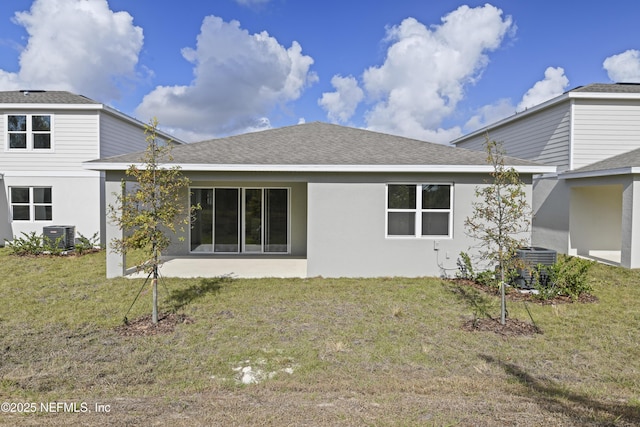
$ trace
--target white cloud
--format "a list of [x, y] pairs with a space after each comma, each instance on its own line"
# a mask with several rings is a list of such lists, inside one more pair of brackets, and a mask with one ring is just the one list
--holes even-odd
[[560, 67], [554, 68], [549, 66], [545, 71], [545, 75], [543, 79], [535, 83], [523, 96], [517, 106], [513, 104], [511, 100], [506, 98], [499, 100], [492, 104], [486, 105], [477, 110], [477, 114], [472, 117], [465, 124], [464, 128], [466, 132], [471, 132], [504, 119], [518, 112], [535, 106], [558, 96], [564, 93], [569, 83], [568, 79], [564, 73], [564, 69]]
[[239, 5], [243, 6], [252, 7], [261, 6], [267, 4], [271, 0], [235, 0]]
[[352, 76], [344, 77], [337, 75], [332, 78], [331, 83], [336, 90], [335, 92], [322, 93], [322, 97], [317, 103], [328, 112], [328, 116], [331, 121], [335, 123], [346, 123], [353, 115], [358, 105], [364, 97], [364, 91], [359, 87], [356, 79]]
[[[157, 117], [163, 127], [187, 130], [203, 135], [215, 136], [236, 133], [262, 126], [266, 114], [276, 106], [299, 98], [306, 86], [318, 80], [316, 75], [309, 70], [314, 60], [310, 57], [302, 54], [301, 46], [295, 40], [289, 48], [285, 48], [266, 32], [251, 34], [241, 28], [238, 21], [225, 22], [219, 17], [209, 16], [204, 19], [195, 49], [185, 48], [182, 52], [184, 58], [194, 64], [195, 77], [191, 85], [177, 86], [159, 86], [146, 96], [136, 110], [138, 117]], [[175, 135], [182, 135], [178, 129]]]
[[494, 123], [514, 114], [516, 112], [516, 108], [509, 99], [503, 98], [494, 103], [482, 107], [478, 109], [477, 114], [472, 117], [465, 123], [464, 128], [466, 131], [471, 132], [490, 124]]
[[554, 68], [549, 66], [545, 71], [545, 75], [544, 79], [535, 83], [534, 86], [527, 91], [518, 105], [516, 110], [521, 111], [527, 109], [542, 103], [562, 94], [568, 86], [569, 82], [568, 78], [564, 75], [564, 69], [560, 67]]
[[442, 24], [428, 28], [413, 18], [407, 18], [402, 23], [387, 30], [387, 40], [390, 44], [384, 63], [378, 67], [371, 67], [364, 72], [363, 78], [364, 86], [374, 105], [365, 115], [369, 129], [446, 143], [449, 136], [460, 132], [458, 128], [447, 130], [439, 128], [444, 119], [453, 113], [459, 101], [463, 98], [465, 85], [472, 84], [478, 79], [489, 61], [486, 53], [498, 48], [509, 31], [514, 29], [511, 17], [503, 17], [500, 9], [488, 4], [482, 7], [472, 8], [462, 6], [442, 18]]
[[133, 25], [133, 18], [126, 12], [112, 12], [106, 0], [34, 0], [30, 10], [16, 13], [13, 22], [26, 28], [28, 41], [19, 58], [20, 68], [17, 73], [10, 73], [0, 70], [0, 84], [4, 90], [19, 89], [50, 89], [67, 90], [98, 99], [117, 99], [120, 95], [119, 84], [135, 77], [135, 70], [143, 41], [142, 29]]
[[6, 72], [0, 69], [0, 90], [8, 91], [9, 90], [18, 90], [23, 89], [22, 83], [20, 81], [17, 73]]
[[640, 51], [636, 50], [628, 50], [620, 54], [611, 56], [605, 59], [603, 63], [603, 68], [607, 71], [609, 79], [614, 82], [640, 83]]

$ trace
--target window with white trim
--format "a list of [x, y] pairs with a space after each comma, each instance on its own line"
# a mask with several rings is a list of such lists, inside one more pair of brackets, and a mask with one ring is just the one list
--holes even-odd
[[50, 150], [52, 147], [52, 116], [44, 114], [9, 114], [6, 116], [7, 130], [7, 150]]
[[449, 184], [387, 184], [387, 237], [452, 237], [452, 197], [453, 185]]
[[10, 187], [10, 194], [11, 216], [13, 221], [48, 221], [52, 220], [52, 191], [51, 187]]

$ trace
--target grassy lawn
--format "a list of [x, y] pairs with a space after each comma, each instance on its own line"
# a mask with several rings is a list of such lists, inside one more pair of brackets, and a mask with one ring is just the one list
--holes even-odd
[[[490, 332], [465, 332], [460, 326], [474, 314], [470, 296], [484, 300], [498, 315], [498, 300], [467, 289], [465, 298], [455, 284], [431, 278], [239, 280], [221, 279], [163, 279], [160, 284], [161, 310], [174, 310], [190, 319], [170, 333], [147, 336], [121, 336], [116, 330], [126, 314], [129, 320], [151, 312], [148, 287], [127, 314], [144, 281], [104, 278], [104, 253], [62, 258], [15, 258], [0, 248], [0, 401], [17, 404], [36, 404], [38, 410], [30, 414], [0, 413], [0, 425], [100, 425], [351, 426], [432, 426], [508, 425], [623, 426], [640, 424], [640, 272], [598, 265], [592, 272], [598, 303], [551, 305], [512, 303], [507, 306], [511, 318], [530, 321], [530, 315], [544, 334], [506, 337]], [[42, 411], [41, 404], [61, 412]]]

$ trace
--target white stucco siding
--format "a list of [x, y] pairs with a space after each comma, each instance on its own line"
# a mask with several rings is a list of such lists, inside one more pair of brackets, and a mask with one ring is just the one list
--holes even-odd
[[29, 111], [28, 114], [52, 114], [52, 131], [51, 136], [52, 146], [51, 150], [6, 150], [6, 127], [4, 114], [0, 114], [2, 118], [2, 130], [0, 138], [1, 151], [0, 158], [0, 171], [48, 171], [85, 172], [80, 163], [94, 159], [99, 155], [98, 144], [98, 117], [96, 111]]
[[640, 177], [634, 176], [623, 186], [622, 201], [622, 213], [623, 215], [622, 224], [621, 265], [628, 268], [640, 268]]
[[[557, 165], [559, 170], [567, 169], [569, 165], [570, 117], [569, 103], [563, 103], [522, 117], [516, 116], [512, 119], [488, 129], [489, 139], [501, 142], [508, 155], [549, 165]], [[485, 133], [481, 133], [462, 140], [457, 145], [458, 147], [476, 150], [484, 150]]]
[[574, 107], [574, 125], [573, 168], [576, 169], [610, 157], [640, 148], [640, 102], [631, 100], [617, 100], [613, 101], [599, 100], [576, 100]]
[[[76, 227], [76, 233], [80, 233], [87, 237], [92, 237], [94, 233], [103, 231], [100, 187], [102, 187], [101, 180], [99, 173], [87, 174], [81, 177], [65, 176], [13, 176], [10, 172], [5, 174], [2, 184], [1, 195], [7, 216], [0, 217], [0, 240], [12, 240], [14, 236], [22, 237], [22, 233], [31, 233], [42, 234], [43, 227], [53, 225], [72, 225]], [[11, 221], [10, 192], [10, 187], [50, 187], [52, 199], [52, 221]]]
[[103, 112], [100, 116], [101, 143], [99, 156], [95, 158], [102, 158], [139, 151], [143, 151], [147, 147], [146, 136], [144, 133], [144, 126], [136, 124], [113, 115]]
[[[299, 257], [304, 257], [307, 253], [307, 202], [306, 183], [283, 180], [255, 181], [255, 176], [247, 175], [243, 178], [237, 175], [231, 181], [221, 180], [203, 179], [201, 175], [184, 173], [191, 181], [190, 188], [285, 188], [289, 190], [289, 243], [290, 251], [288, 255]], [[171, 245], [164, 253], [169, 256], [212, 255], [214, 253], [191, 253], [190, 248], [190, 241], [189, 228], [187, 225], [184, 232], [170, 233]], [[184, 193], [185, 209], [190, 201], [189, 195]]]
[[[461, 251], [474, 255], [475, 242], [465, 234], [464, 220], [471, 215], [475, 188], [482, 182], [482, 178], [434, 176], [414, 176], [401, 178], [395, 177], [391, 180], [380, 178], [378, 182], [309, 182], [308, 187], [308, 275], [330, 277], [366, 277], [399, 276], [409, 277], [454, 275], [457, 270], [456, 261]], [[426, 183], [453, 183], [453, 233], [451, 238], [439, 237], [387, 237], [385, 228], [386, 214], [386, 185], [393, 182]], [[530, 198], [530, 186], [527, 191]]]
[[570, 189], [565, 180], [558, 180], [553, 177], [536, 179], [533, 183], [532, 220], [532, 246], [540, 247], [551, 249], [564, 254], [568, 253], [569, 238], [570, 206]]
[[592, 256], [598, 251], [620, 251], [622, 235], [622, 185], [603, 185], [599, 186], [572, 187], [570, 201], [571, 205], [570, 224], [570, 253], [579, 255]]

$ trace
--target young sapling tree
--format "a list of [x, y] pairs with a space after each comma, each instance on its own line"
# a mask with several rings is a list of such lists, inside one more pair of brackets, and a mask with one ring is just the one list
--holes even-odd
[[505, 152], [501, 144], [490, 139], [487, 134], [485, 142], [485, 148], [487, 155], [487, 163], [491, 165], [493, 169], [490, 174], [493, 179], [484, 186], [477, 187], [475, 191], [476, 201], [472, 202], [473, 212], [471, 217], [466, 218], [465, 223], [467, 234], [479, 241], [480, 255], [498, 265], [499, 273], [499, 282], [501, 297], [501, 325], [506, 324], [506, 306], [505, 287], [507, 276], [514, 270], [517, 265], [515, 254], [517, 249], [528, 244], [529, 240], [530, 220], [530, 210], [524, 188], [524, 184], [520, 179], [518, 172], [512, 167], [506, 167], [504, 161]]
[[123, 191], [116, 195], [116, 206], [109, 206], [109, 218], [124, 232], [122, 238], [111, 242], [112, 248], [119, 253], [125, 254], [134, 249], [142, 250], [149, 260], [141, 268], [152, 277], [152, 320], [154, 324], [158, 322], [158, 308], [157, 293], [158, 269], [161, 262], [160, 255], [169, 245], [171, 241], [169, 233], [183, 232], [197, 206], [189, 206], [187, 192], [191, 181], [182, 174], [179, 166], [165, 167], [165, 163], [173, 161], [171, 154], [172, 145], [170, 141], [160, 143], [157, 131], [158, 121], [154, 117], [145, 128], [147, 146], [139, 165], [130, 165], [126, 172], [129, 181], [133, 181], [134, 185], [132, 189], [127, 189], [126, 180], [123, 180]]

